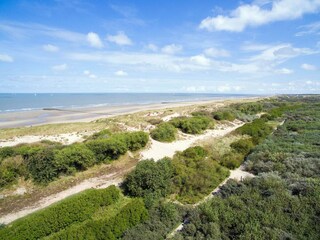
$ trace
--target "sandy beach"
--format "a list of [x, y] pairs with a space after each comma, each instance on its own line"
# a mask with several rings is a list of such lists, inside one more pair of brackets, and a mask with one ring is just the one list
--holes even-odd
[[218, 103], [222, 103], [226, 101], [237, 101], [245, 99], [256, 99], [259, 97], [247, 97], [245, 98], [241, 98], [212, 100], [188, 102], [169, 102], [153, 104], [130, 105], [114, 106], [105, 106], [85, 108], [69, 109], [57, 109], [47, 110], [49, 109], [17, 112], [0, 113], [0, 129], [8, 128], [23, 127], [27, 127], [48, 124], [59, 123], [82, 122], [90, 122], [98, 119], [143, 111], [169, 108], [203, 104]]

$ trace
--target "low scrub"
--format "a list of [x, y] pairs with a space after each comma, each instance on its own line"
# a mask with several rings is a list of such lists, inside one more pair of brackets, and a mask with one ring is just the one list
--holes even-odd
[[222, 121], [220, 120], [234, 121], [236, 118], [234, 114], [232, 112], [228, 111], [219, 111], [217, 112], [213, 112], [212, 115], [215, 120]]
[[214, 126], [213, 120], [211, 118], [203, 116], [197, 116], [195, 117], [180, 117], [172, 119], [170, 122], [172, 124], [177, 128], [179, 128], [182, 132], [190, 134], [199, 134], [210, 127], [211, 128], [215, 127]]
[[162, 142], [171, 142], [175, 140], [177, 131], [175, 127], [172, 124], [168, 123], [161, 123], [153, 130], [152, 130], [150, 134], [153, 139]]

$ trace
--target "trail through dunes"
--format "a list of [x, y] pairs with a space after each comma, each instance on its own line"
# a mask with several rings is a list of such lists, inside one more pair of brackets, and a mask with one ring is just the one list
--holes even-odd
[[172, 157], [178, 151], [182, 151], [194, 145], [198, 141], [206, 139], [206, 138], [221, 137], [233, 131], [244, 124], [243, 122], [239, 121], [233, 121], [230, 126], [219, 126], [215, 129], [211, 130], [207, 130], [204, 134], [198, 135], [189, 135], [185, 134], [186, 139], [180, 140], [174, 142], [168, 143], [164, 143], [156, 141], [151, 138], [151, 144], [150, 148], [145, 150], [141, 152], [141, 159], [153, 159], [157, 161], [165, 157]]

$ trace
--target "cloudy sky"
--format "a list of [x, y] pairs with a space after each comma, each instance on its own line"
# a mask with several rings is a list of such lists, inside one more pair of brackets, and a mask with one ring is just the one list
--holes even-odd
[[267, 94], [274, 93], [320, 93], [320, 0], [198, 0], [138, 0], [132, 1], [112, 0], [0, 0], [0, 92], [181, 92], [244, 93]]

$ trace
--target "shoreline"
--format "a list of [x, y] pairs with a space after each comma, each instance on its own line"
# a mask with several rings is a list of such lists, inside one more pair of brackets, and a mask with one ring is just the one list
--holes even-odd
[[103, 106], [88, 107], [64, 109], [52, 108], [47, 108], [40, 110], [0, 113], [0, 129], [4, 129], [22, 127], [29, 127], [50, 124], [62, 123], [85, 122], [89, 122], [104, 118], [108, 118], [121, 115], [130, 114], [143, 111], [154, 110], [178, 107], [215, 103], [230, 101], [237, 101], [249, 99], [253, 100], [271, 96], [254, 96], [250, 97], [238, 97], [213, 99], [209, 100], [170, 102], [165, 102], [146, 104]]

